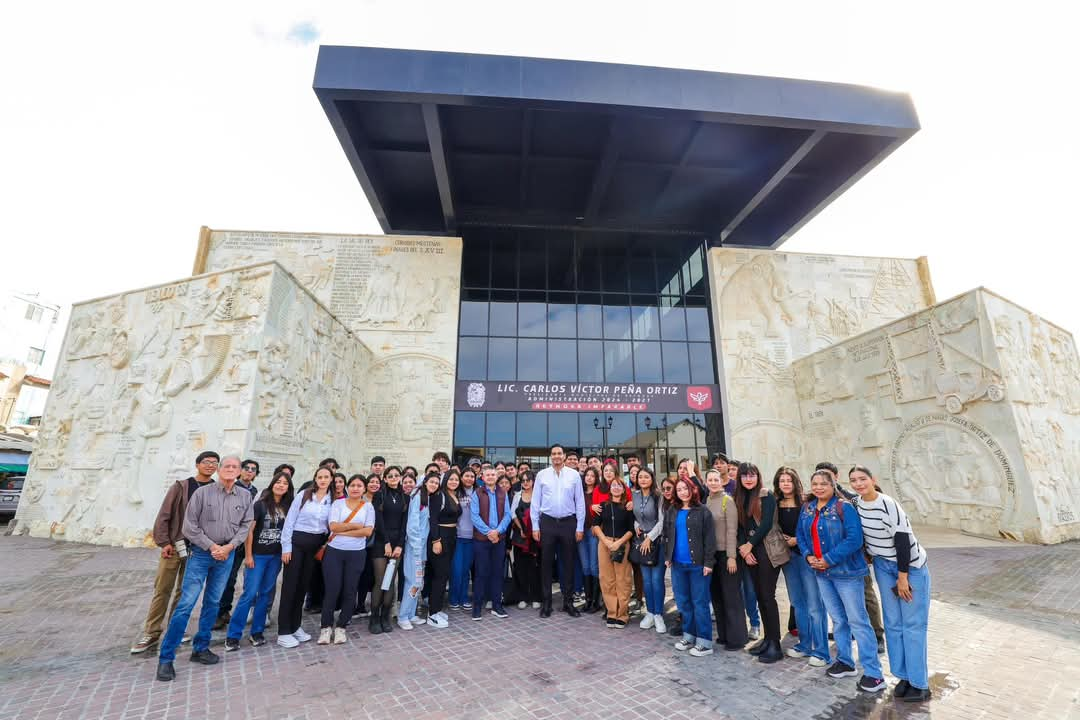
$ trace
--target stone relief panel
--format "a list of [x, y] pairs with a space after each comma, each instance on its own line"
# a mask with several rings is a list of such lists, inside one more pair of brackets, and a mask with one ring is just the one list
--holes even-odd
[[[915, 522], [961, 529], [975, 534], [1054, 543], [1077, 531], [1060, 531], [1048, 518], [1067, 518], [1078, 509], [1065, 473], [1069, 461], [1064, 400], [1050, 412], [1032, 419], [1027, 440], [1024, 427], [1032, 406], [1030, 388], [1041, 384], [1029, 378], [1042, 366], [1031, 348], [1045, 341], [1047, 369], [1052, 370], [1051, 333], [1039, 325], [1046, 338], [1032, 342], [1032, 318], [1025, 312], [1018, 318], [1003, 309], [1012, 305], [978, 289], [796, 361], [795, 369], [809, 464], [828, 459], [844, 469], [861, 462], [874, 470], [886, 491], [902, 500]], [[1005, 359], [1002, 354], [1004, 327], [1026, 355]], [[1031, 471], [1034, 456], [1047, 467], [1042, 476]], [[1059, 337], [1059, 348], [1072, 347], [1070, 336]], [[1029, 372], [1025, 377], [1017, 376], [1022, 363]], [[841, 394], [833, 391], [838, 381], [845, 385]], [[1062, 354], [1061, 368], [1067, 372], [1068, 362]], [[1060, 452], [1054, 429], [1060, 427]]]
[[[781, 464], [805, 465], [808, 447], [798, 401], [808, 393], [823, 399], [839, 400], [853, 396], [855, 391], [844, 372], [825, 377], [812, 367], [799, 374], [793, 362], [868, 329], [926, 307], [932, 292], [922, 284], [916, 260], [798, 254], [731, 248], [714, 248], [709, 251], [713, 312], [730, 439], [729, 447], [736, 458], [753, 458], [768, 475]], [[855, 361], [844, 348], [837, 348], [835, 361], [843, 367]]]
[[194, 456], [206, 449], [251, 456], [272, 467], [275, 448], [290, 448], [299, 437], [305, 448], [299, 459], [349, 451], [348, 439], [363, 437], [364, 407], [361, 386], [371, 361], [371, 352], [325, 310], [278, 265], [267, 264], [211, 274], [75, 305], [16, 519], [19, 532], [93, 543], [135, 545], [150, 543], [150, 530], [164, 492], [173, 481], [192, 475]]

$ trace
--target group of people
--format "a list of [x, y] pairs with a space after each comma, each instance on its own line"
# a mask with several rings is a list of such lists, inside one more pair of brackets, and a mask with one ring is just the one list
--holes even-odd
[[[602, 612], [605, 628], [624, 629], [635, 611], [642, 615], [638, 627], [679, 636], [674, 649], [698, 658], [714, 653], [714, 643], [729, 651], [746, 651], [763, 663], [802, 658], [834, 679], [857, 675], [853, 641], [863, 673], [856, 686], [867, 693], [886, 689], [879, 657], [887, 648], [897, 699], [911, 703], [929, 700], [927, 649], [930, 579], [926, 556], [902, 507], [879, 489], [869, 468], [854, 466], [843, 480], [834, 464], [819, 463], [806, 490], [796, 469], [781, 466], [768, 484], [756, 465], [717, 455], [703, 474], [691, 459], [681, 461], [675, 474], [660, 478], [635, 455], [625, 456], [626, 474], [616, 459], [584, 458], [556, 443], [550, 450], [550, 465], [534, 474], [530, 465], [472, 461], [461, 468], [439, 451], [421, 473], [373, 458], [368, 473], [344, 476], [333, 457], [322, 462], [310, 480], [294, 489], [294, 467], [279, 465], [265, 490], [255, 490], [258, 462], [204, 452], [197, 457], [195, 475], [174, 483], [165, 496], [152, 533], [161, 553], [150, 610], [133, 655], [159, 647], [158, 680], [175, 679], [174, 659], [197, 601], [203, 596], [198, 629], [192, 640], [191, 662], [214, 665], [220, 658], [209, 649], [213, 629], [226, 629], [225, 651], [237, 651], [250, 616], [249, 644], [261, 647], [272, 604], [277, 600], [277, 645], [290, 649], [314, 638], [303, 627], [304, 610], [319, 614], [317, 644], [346, 644], [352, 617], [367, 617], [370, 634], [450, 625], [449, 610], [464, 610], [473, 621], [508, 618], [507, 603], [551, 617], [556, 574], [562, 611], [572, 617]], [[783, 573], [791, 608], [788, 629], [797, 642], [784, 651], [776, 592]], [[665, 615], [666, 578], [669, 574], [676, 612]], [[233, 607], [234, 588], [241, 564], [244, 568], [243, 592]], [[875, 593], [870, 567], [882, 593]]]

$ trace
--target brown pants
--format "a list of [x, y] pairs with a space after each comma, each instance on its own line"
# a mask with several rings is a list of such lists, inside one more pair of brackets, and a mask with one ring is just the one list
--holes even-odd
[[604, 544], [600, 543], [598, 547], [599, 582], [607, 612], [608, 619], [629, 622], [628, 604], [633, 587], [633, 573], [629, 557], [629, 548], [624, 545], [624, 557], [622, 562], [616, 564], [611, 560], [610, 552]]
[[[155, 579], [154, 590], [144, 628], [144, 634], [157, 639], [162, 635], [164, 622], [167, 616], [171, 619], [171, 615], [180, 597], [182, 588], [186, 558], [179, 558], [175, 554], [170, 558], [160, 558]], [[170, 605], [170, 595], [173, 599]]]

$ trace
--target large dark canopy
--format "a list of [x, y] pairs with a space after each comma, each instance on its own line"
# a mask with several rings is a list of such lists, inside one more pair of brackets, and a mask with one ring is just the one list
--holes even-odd
[[502, 225], [695, 234], [726, 244], [774, 248], [920, 128], [909, 95], [850, 85], [699, 71], [559, 60], [359, 47], [322, 46], [313, 86], [384, 231], [392, 233], [456, 234], [469, 225]]

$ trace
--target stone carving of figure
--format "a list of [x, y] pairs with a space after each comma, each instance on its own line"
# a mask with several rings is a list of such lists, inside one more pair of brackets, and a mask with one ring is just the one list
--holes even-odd
[[192, 383], [194, 376], [191, 355], [199, 341], [197, 335], [189, 334], [180, 339], [177, 356], [169, 367], [168, 374], [161, 380], [164, 384], [163, 393], [169, 397], [175, 397]]
[[929, 492], [930, 484], [918, 460], [911, 454], [906, 454], [901, 457], [899, 469], [903, 476], [892, 479], [897, 488], [902, 500], [908, 501], [918, 515], [925, 519], [929, 517], [934, 507], [934, 503]]
[[861, 447], [866, 448], [880, 447], [884, 445], [877, 411], [874, 405], [868, 403], [863, 405], [860, 411], [860, 419], [862, 428], [858, 437], [858, 442]]
[[258, 365], [262, 381], [262, 388], [259, 394], [260, 405], [259, 416], [267, 430], [272, 432], [276, 431], [284, 420], [287, 412], [286, 389], [287, 350], [279, 340], [272, 340], [260, 355]]
[[360, 303], [360, 311], [357, 317], [357, 323], [368, 323], [375, 326], [400, 320], [404, 288], [399, 281], [399, 272], [388, 263], [375, 266]]

